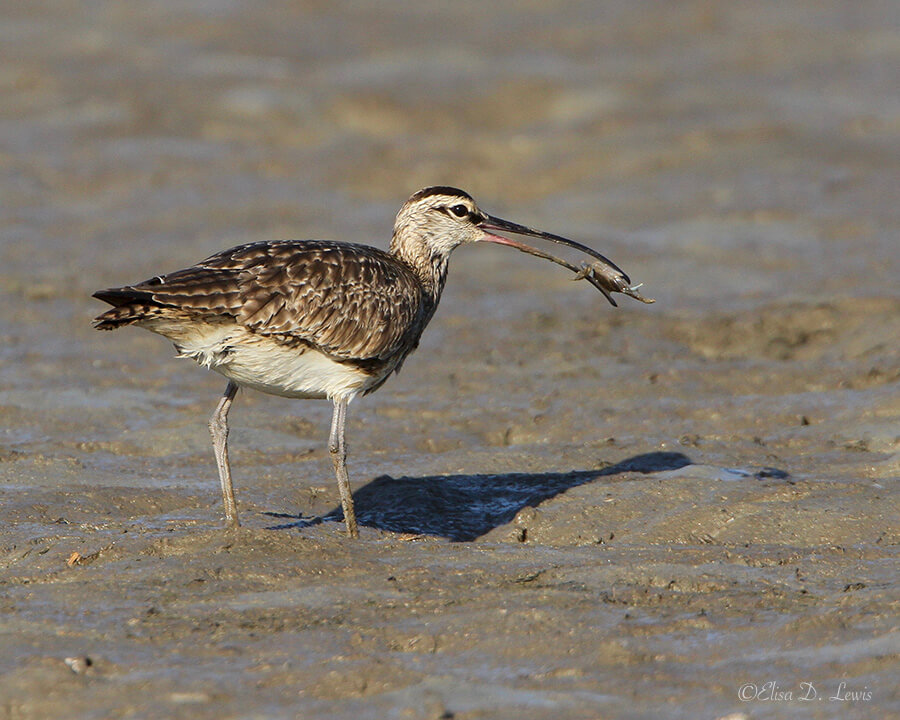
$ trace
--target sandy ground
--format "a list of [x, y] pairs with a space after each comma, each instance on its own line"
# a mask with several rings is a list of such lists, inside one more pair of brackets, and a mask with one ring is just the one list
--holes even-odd
[[[0, 610], [0, 719], [93, 718], [759, 718], [899, 718], [898, 479], [900, 475], [900, 154], [900, 6], [892, 2], [647, 2], [390, 4], [117, 2], [7, 2], [0, 11]], [[225, 381], [173, 356], [165, 341], [135, 328], [101, 336], [88, 326], [101, 307], [89, 293], [176, 269], [238, 242], [295, 236], [343, 239], [386, 246], [395, 209], [414, 190], [429, 183], [464, 186], [492, 213], [589, 242], [623, 266], [658, 303], [646, 307], [623, 297], [618, 309], [561, 269], [498, 247], [457, 250], [441, 309], [400, 376], [350, 409], [350, 467], [363, 534], [357, 543], [343, 537], [326, 444], [330, 406], [241, 393], [232, 413], [232, 457], [244, 528], [226, 533], [205, 422]]]

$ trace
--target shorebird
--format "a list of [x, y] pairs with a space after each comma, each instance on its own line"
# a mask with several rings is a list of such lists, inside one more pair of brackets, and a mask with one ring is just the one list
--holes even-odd
[[[618, 292], [648, 303], [621, 268], [595, 250], [574, 241], [491, 216], [479, 209], [470, 194], [452, 187], [428, 187], [413, 194], [396, 215], [389, 252], [363, 245], [315, 240], [258, 242], [241, 245], [213, 255], [193, 266], [132, 285], [98, 291], [93, 296], [114, 306], [93, 320], [94, 328], [108, 330], [134, 324], [172, 340], [179, 357], [188, 358], [229, 378], [226, 389], [209, 422], [228, 525], [240, 525], [227, 451], [228, 413], [239, 386], [289, 398], [330, 399], [334, 407], [328, 444], [349, 537], [359, 536], [346, 464], [345, 422], [348, 403], [379, 388], [417, 346], [422, 332], [435, 312], [446, 281], [450, 254], [460, 244], [483, 242], [502, 244], [560, 264], [592, 283], [615, 306], [611, 293]], [[594, 262], [576, 265], [495, 232], [532, 236], [574, 248], [591, 256]]]

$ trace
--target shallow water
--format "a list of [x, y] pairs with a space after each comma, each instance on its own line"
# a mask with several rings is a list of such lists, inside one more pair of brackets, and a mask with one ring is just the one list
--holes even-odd
[[[900, 424], [900, 256], [897, 252], [900, 14], [895, 3], [677, 3], [315, 4], [35, 2], [0, 9], [0, 218], [0, 638], [0, 718], [227, 717], [484, 718], [873, 717], [900, 714], [897, 686], [896, 574]], [[500, 248], [460, 248], [440, 310], [401, 374], [349, 410], [350, 469], [363, 529], [358, 544], [343, 539], [326, 445], [330, 406], [241, 393], [232, 413], [231, 453], [244, 528], [225, 533], [205, 421], [226, 382], [182, 360], [159, 338], [132, 328], [107, 335], [90, 330], [94, 291], [176, 269], [238, 242], [293, 237], [340, 239], [386, 246], [394, 213], [409, 193], [431, 183], [464, 186], [491, 213], [588, 242], [621, 265], [657, 304], [645, 307], [623, 297], [617, 309], [561, 269]], [[799, 700], [813, 686], [822, 700]]]

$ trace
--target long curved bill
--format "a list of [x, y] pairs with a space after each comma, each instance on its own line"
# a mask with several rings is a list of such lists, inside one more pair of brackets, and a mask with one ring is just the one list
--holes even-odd
[[[645, 303], [654, 303], [653, 299], [643, 297], [638, 291], [640, 285], [633, 285], [627, 274], [613, 262], [600, 253], [585, 245], [554, 234], [541, 231], [485, 214], [483, 220], [477, 224], [485, 234], [481, 241], [510, 246], [518, 250], [550, 261], [567, 268], [575, 273], [574, 280], [585, 279], [597, 288], [613, 306], [618, 306], [610, 294], [616, 292], [624, 294]], [[593, 263], [582, 262], [579, 268], [564, 260], [520, 242], [495, 234], [490, 231], [499, 231], [535, 237], [571, 247], [595, 258]]]

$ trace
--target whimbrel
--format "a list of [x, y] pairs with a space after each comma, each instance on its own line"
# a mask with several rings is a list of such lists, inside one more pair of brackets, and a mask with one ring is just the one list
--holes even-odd
[[[347, 533], [354, 538], [358, 533], [346, 464], [345, 417], [350, 400], [378, 389], [417, 346], [422, 333], [435, 311], [446, 282], [450, 253], [462, 243], [495, 242], [560, 264], [592, 283], [614, 306], [613, 291], [647, 302], [622, 270], [595, 250], [574, 241], [497, 218], [481, 211], [468, 193], [452, 187], [429, 187], [415, 193], [400, 209], [395, 222], [389, 252], [362, 245], [322, 241], [281, 241], [249, 243], [215, 254], [194, 266], [136, 284], [96, 292], [93, 296], [114, 306], [93, 320], [94, 327], [108, 331], [132, 323], [172, 340], [179, 356], [192, 359], [228, 378], [228, 385], [209, 422], [228, 524], [239, 525], [227, 451], [228, 413], [239, 386], [289, 398], [331, 399], [334, 409], [328, 446], [339, 487]], [[498, 231], [540, 238], [581, 250], [594, 260], [579, 267], [531, 246], [493, 233]]]

